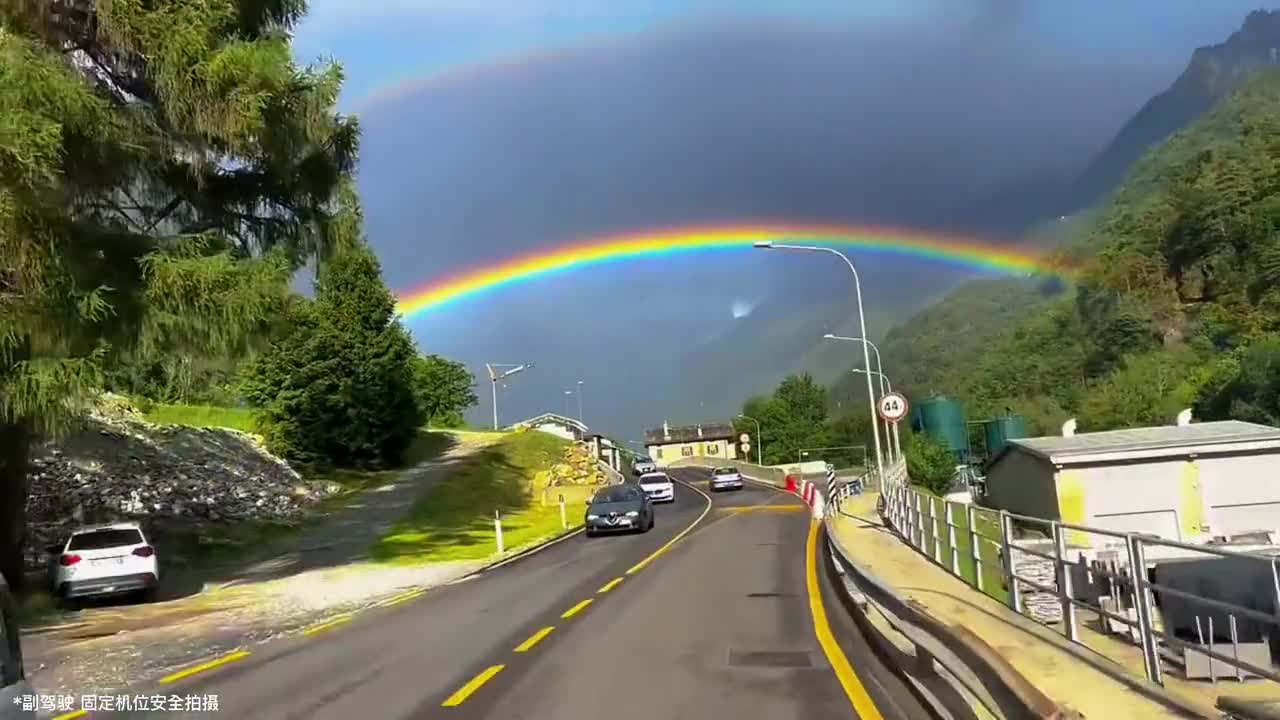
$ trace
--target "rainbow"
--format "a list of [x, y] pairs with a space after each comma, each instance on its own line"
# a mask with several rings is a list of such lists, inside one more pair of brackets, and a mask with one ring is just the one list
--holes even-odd
[[998, 274], [1052, 276], [1070, 280], [1075, 271], [1046, 257], [967, 238], [898, 228], [778, 223], [737, 226], [692, 227], [598, 237], [538, 251], [486, 267], [474, 268], [438, 279], [400, 294], [397, 306], [406, 320], [464, 299], [559, 272], [639, 258], [652, 258], [703, 251], [745, 249], [760, 241], [789, 242], [917, 258]]

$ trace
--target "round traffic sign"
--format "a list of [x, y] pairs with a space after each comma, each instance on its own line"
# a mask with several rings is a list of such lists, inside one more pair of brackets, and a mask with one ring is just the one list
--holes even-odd
[[889, 393], [882, 397], [878, 403], [878, 412], [882, 419], [888, 422], [896, 423], [902, 420], [908, 414], [909, 404], [906, 398], [902, 395], [898, 393]]
[[744, 432], [740, 434], [739, 438], [740, 442], [744, 443], [748, 443], [750, 440], [749, 434]]
[[749, 451], [751, 446], [749, 442], [744, 441], [740, 445], [740, 450], [745, 454]]

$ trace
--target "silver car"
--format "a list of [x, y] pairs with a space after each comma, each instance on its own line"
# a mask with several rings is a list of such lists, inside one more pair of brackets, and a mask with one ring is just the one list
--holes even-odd
[[[0, 720], [32, 720], [38, 716], [32, 701], [33, 692], [26, 680], [23, 667], [15, 603], [2, 576], [0, 576]], [[24, 697], [26, 701], [24, 709]]]
[[712, 491], [719, 491], [725, 489], [743, 489], [743, 483], [742, 477], [738, 469], [731, 466], [713, 468], [709, 485]]

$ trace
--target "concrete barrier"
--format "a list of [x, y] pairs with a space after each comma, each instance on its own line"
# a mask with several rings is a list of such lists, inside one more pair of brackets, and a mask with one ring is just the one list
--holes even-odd
[[676, 460], [668, 465], [673, 468], [686, 467], [701, 467], [705, 468], [720, 467], [727, 465], [735, 467], [744, 477], [780, 488], [784, 488], [786, 484], [785, 480], [787, 473], [785, 469], [777, 467], [763, 466], [738, 460], [728, 460], [706, 457], [695, 456]]

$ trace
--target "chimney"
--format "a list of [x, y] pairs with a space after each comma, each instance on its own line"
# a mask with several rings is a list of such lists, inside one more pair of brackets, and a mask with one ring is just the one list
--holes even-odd
[[697, 434], [699, 438], [703, 438], [703, 429], [700, 423], [697, 427]]
[[664, 419], [663, 426], [663, 433], [664, 441], [669, 441], [671, 437], [670, 434], [670, 427], [667, 420]]
[[1175, 420], [1175, 424], [1180, 427], [1190, 425], [1192, 420], [1192, 408], [1187, 408], [1178, 413]]
[[1062, 437], [1072, 437], [1076, 434], [1077, 423], [1076, 419], [1072, 418], [1063, 423], [1062, 428]]

